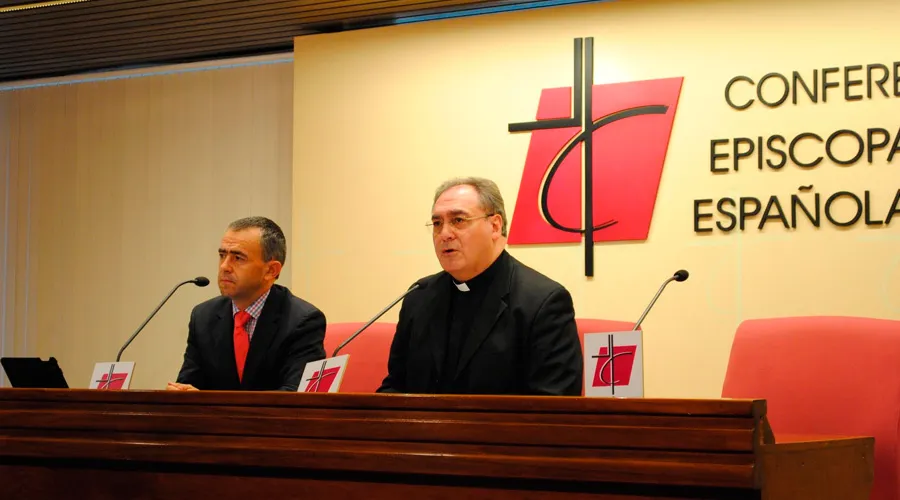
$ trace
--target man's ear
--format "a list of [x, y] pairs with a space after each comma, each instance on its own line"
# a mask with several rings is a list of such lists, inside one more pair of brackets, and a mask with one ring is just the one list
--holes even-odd
[[502, 218], [499, 214], [495, 214], [495, 215], [491, 217], [492, 230], [495, 235], [495, 240], [503, 235], [501, 233], [502, 229]]
[[267, 264], [268, 268], [265, 277], [270, 279], [274, 281], [278, 279], [282, 270], [283, 266], [279, 261], [273, 260]]

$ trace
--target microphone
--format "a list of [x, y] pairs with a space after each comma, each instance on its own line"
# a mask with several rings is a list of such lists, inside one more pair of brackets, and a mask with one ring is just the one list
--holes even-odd
[[166, 302], [175, 292], [180, 287], [185, 284], [192, 283], [199, 287], [206, 287], [210, 282], [208, 278], [202, 276], [191, 280], [184, 281], [175, 286], [171, 291], [149, 316], [131, 336], [120, 349], [116, 358], [116, 362], [119, 362], [123, 353], [126, 348], [134, 339]]
[[337, 356], [338, 352], [348, 344], [379, 318], [414, 290], [422, 288], [426, 286], [421, 279], [409, 287], [407, 291], [382, 310], [375, 316], [334, 349], [331, 358], [325, 358], [321, 360], [321, 364], [317, 372], [318, 375], [313, 375], [315, 378], [316, 390], [313, 392], [318, 392], [318, 387], [325, 375], [325, 368], [328, 360]]
[[639, 327], [661, 294], [662, 292], [669, 282], [674, 281], [682, 282], [688, 279], [689, 275], [688, 271], [684, 270], [679, 270], [670, 277], [663, 283], [634, 326], [632, 331], [636, 331]]
[[381, 311], [364, 325], [339, 345], [332, 353], [332, 357], [336, 357], [339, 351], [354, 339], [379, 318], [414, 290], [425, 288], [425, 285], [421, 279], [412, 285], [409, 289], [396, 299], [389, 305]]

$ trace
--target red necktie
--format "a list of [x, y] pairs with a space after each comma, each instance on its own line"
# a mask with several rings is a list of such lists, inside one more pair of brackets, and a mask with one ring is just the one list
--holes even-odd
[[251, 317], [251, 315], [245, 311], [240, 311], [235, 315], [234, 322], [234, 346], [235, 358], [239, 379], [242, 379], [246, 357], [249, 349], [249, 335], [244, 326]]

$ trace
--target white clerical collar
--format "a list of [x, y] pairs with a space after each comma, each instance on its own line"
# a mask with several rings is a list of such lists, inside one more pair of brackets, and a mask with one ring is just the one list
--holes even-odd
[[458, 283], [453, 280], [453, 284], [456, 286], [459, 291], [464, 292], [469, 292], [470, 288], [465, 284], [467, 283]]

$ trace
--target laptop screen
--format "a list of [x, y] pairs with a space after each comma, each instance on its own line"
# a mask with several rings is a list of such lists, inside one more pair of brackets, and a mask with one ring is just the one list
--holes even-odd
[[0, 363], [12, 387], [17, 388], [68, 388], [68, 385], [56, 359], [52, 357], [45, 361], [36, 357], [5, 357], [0, 359]]

